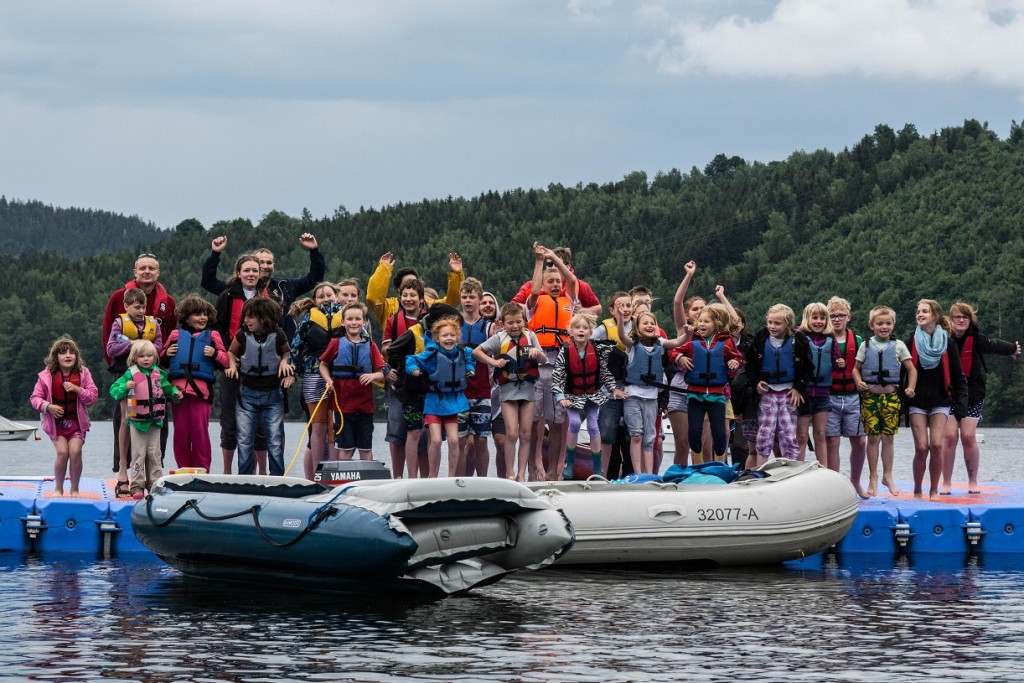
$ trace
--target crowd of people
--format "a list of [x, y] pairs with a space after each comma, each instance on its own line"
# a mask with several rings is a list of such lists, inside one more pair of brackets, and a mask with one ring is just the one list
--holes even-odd
[[[439, 477], [445, 441], [448, 476], [486, 476], [493, 470], [488, 442], [494, 442], [493, 472], [518, 481], [572, 479], [580, 467], [597, 475], [656, 474], [662, 469], [662, 421], [668, 421], [676, 438], [675, 465], [729, 459], [754, 467], [774, 457], [804, 460], [810, 448], [821, 465], [839, 471], [841, 441], [848, 438], [850, 479], [862, 499], [878, 495], [879, 483], [898, 496], [893, 473], [893, 438], [904, 415], [913, 433], [914, 497], [933, 497], [950, 493], [956, 446], [962, 442], [970, 492], [978, 492], [979, 454], [976, 433], [985, 400], [985, 355], [1020, 356], [1021, 345], [980, 334], [974, 307], [956, 301], [947, 316], [936, 300], [920, 300], [911, 337], [895, 339], [896, 312], [884, 304], [871, 309], [865, 320], [869, 336], [854, 333], [850, 304], [838, 296], [805, 305], [800, 320], [787, 304], [771, 305], [754, 334], [719, 285], [713, 302], [687, 294], [698, 265], [689, 261], [672, 302], [672, 324], [666, 332], [652, 310], [653, 294], [643, 284], [611, 294], [604, 305], [571, 266], [571, 250], [532, 245], [533, 275], [504, 306], [476, 277], [466, 277], [459, 254], [450, 254], [444, 296], [427, 286], [413, 267], [399, 267], [392, 252], [382, 255], [363, 295], [358, 280], [325, 281], [326, 263], [314, 236], [305, 232], [298, 241], [309, 252], [309, 273], [298, 279], [276, 277], [274, 255], [265, 248], [236, 257], [232, 277], [220, 281], [217, 270], [229, 240], [217, 236], [202, 267], [202, 288], [217, 297], [215, 304], [194, 293], [177, 302], [159, 282], [159, 260], [151, 253], [138, 255], [132, 280], [111, 295], [103, 318], [102, 341], [107, 365], [118, 378], [112, 385], [116, 495], [138, 498], [162, 475], [169, 431], [176, 470], [211, 471], [213, 450], [208, 430], [215, 393], [220, 403], [220, 445], [223, 473], [284, 475], [284, 417], [296, 379], [307, 424], [303, 474], [311, 479], [322, 460], [372, 458], [376, 394], [383, 391], [393, 477]], [[98, 399], [97, 388], [75, 342], [65, 335], [54, 342], [30, 399], [56, 449], [55, 493], [79, 495], [82, 445], [90, 426], [86, 408]], [[862, 480], [865, 461], [869, 471], [866, 489]], [[579, 441], [585, 424], [589, 443]]]

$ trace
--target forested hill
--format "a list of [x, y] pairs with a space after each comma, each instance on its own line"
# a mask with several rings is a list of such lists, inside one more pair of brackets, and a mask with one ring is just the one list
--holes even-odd
[[[686, 261], [695, 259], [699, 269], [690, 293], [710, 296], [718, 282], [757, 327], [769, 305], [783, 301], [799, 312], [806, 303], [839, 294], [854, 303], [854, 328], [864, 331], [868, 308], [879, 302], [896, 308], [900, 336], [910, 333], [917, 299], [936, 298], [945, 306], [960, 298], [978, 305], [983, 332], [1012, 340], [1024, 337], [1024, 236], [1024, 129], [1015, 123], [1004, 141], [976, 120], [923, 136], [910, 124], [896, 130], [883, 124], [844, 151], [795, 152], [787, 160], [765, 164], [719, 154], [702, 170], [630, 173], [619, 182], [486, 193], [474, 198], [446, 198], [350, 212], [341, 207], [333, 216], [318, 218], [272, 212], [257, 224], [241, 219], [204, 226], [191, 219], [178, 225], [166, 241], [82, 258], [66, 258], [47, 253], [23, 254], [0, 262], [0, 414], [31, 418], [26, 399], [50, 341], [64, 331], [82, 341], [89, 365], [101, 369], [99, 326], [107, 297], [129, 278], [137, 251], [153, 251], [161, 257], [162, 281], [176, 297], [198, 289], [200, 267], [214, 235], [229, 234], [230, 244], [221, 269], [223, 276], [238, 253], [263, 245], [276, 252], [278, 274], [303, 274], [309, 264], [297, 236], [307, 230], [319, 238], [332, 280], [354, 275], [365, 282], [383, 252], [394, 251], [399, 265], [416, 265], [429, 285], [443, 286], [449, 251], [461, 253], [467, 273], [483, 280], [485, 287], [506, 301], [532, 270], [531, 242], [572, 246], [576, 268], [600, 296], [641, 283], [652, 286], [658, 298], [654, 306], [663, 322], [670, 321], [670, 302]], [[991, 359], [986, 420], [1009, 421], [1024, 416], [1024, 370], [1004, 359]]]
[[0, 254], [15, 254], [48, 250], [70, 258], [93, 255], [101, 252], [116, 251], [126, 247], [132, 248], [140, 244], [152, 244], [170, 237], [170, 233], [140, 219], [104, 211], [74, 208], [55, 208], [37, 201], [20, 202], [0, 195]]

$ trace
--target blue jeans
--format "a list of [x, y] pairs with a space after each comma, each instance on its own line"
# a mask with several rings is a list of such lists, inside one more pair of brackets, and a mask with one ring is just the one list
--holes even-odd
[[284, 473], [283, 455], [284, 443], [284, 429], [283, 424], [284, 404], [282, 390], [262, 391], [242, 385], [239, 388], [239, 397], [236, 407], [237, 439], [238, 445], [238, 470], [240, 474], [255, 474], [255, 461], [253, 457], [254, 443], [258, 426], [262, 426], [267, 440], [269, 474], [282, 477]]

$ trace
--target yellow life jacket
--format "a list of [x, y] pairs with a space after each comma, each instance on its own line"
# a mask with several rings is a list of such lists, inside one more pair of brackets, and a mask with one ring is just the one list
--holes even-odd
[[602, 322], [606, 330], [608, 339], [615, 342], [619, 350], [626, 352], [626, 348], [620, 338], [617, 324], [614, 318], [611, 317], [603, 320]]
[[140, 329], [127, 313], [120, 314], [122, 330], [122, 334], [131, 340], [145, 339], [154, 342], [156, 338], [157, 324], [156, 318], [152, 316], [146, 316], [144, 328]]
[[325, 330], [333, 338], [341, 335], [344, 332], [343, 317], [339, 311], [328, 315], [318, 307], [314, 307], [308, 311], [310, 322]]

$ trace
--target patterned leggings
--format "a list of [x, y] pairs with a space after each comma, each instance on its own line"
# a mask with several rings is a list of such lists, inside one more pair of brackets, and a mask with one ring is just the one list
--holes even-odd
[[796, 437], [797, 410], [790, 403], [790, 391], [783, 392], [769, 392], [761, 396], [758, 418], [758, 430], [756, 440], [756, 452], [759, 457], [766, 458], [771, 456], [774, 443], [777, 437], [783, 458], [796, 459], [800, 453]]

